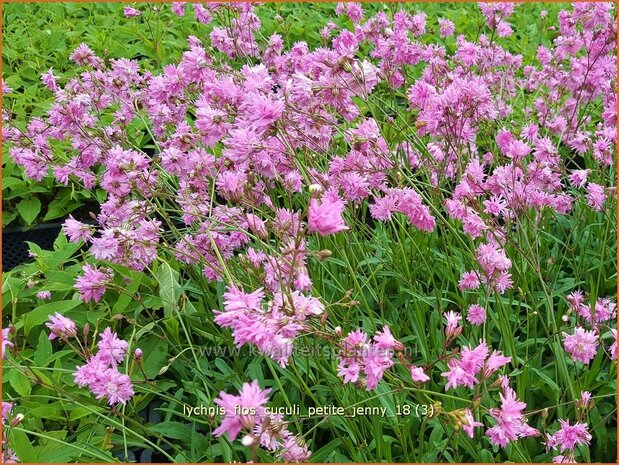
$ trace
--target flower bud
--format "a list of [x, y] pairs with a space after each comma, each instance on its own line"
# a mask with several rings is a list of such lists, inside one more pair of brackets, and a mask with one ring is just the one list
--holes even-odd
[[143, 351], [139, 348], [136, 348], [134, 352], [134, 359], [139, 360], [141, 359], [143, 355]]
[[323, 260], [332, 256], [332, 251], [328, 249], [323, 249], [318, 252], [317, 257], [319, 260]]
[[22, 414], [18, 414], [11, 420], [10, 425], [11, 427], [15, 427], [21, 423], [24, 417], [24, 415]]
[[321, 185], [316, 183], [309, 185], [309, 191], [312, 197], [316, 197], [323, 192], [323, 189]]
[[244, 447], [250, 447], [256, 444], [256, 440], [255, 436], [249, 434], [245, 436], [244, 436], [241, 441]]

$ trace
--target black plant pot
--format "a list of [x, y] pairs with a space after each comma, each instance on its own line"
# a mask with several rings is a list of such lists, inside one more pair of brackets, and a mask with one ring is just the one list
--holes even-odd
[[62, 223], [50, 223], [46, 224], [41, 224], [27, 230], [20, 227], [9, 227], [2, 230], [2, 267], [3, 271], [8, 271], [20, 264], [30, 261], [31, 259], [28, 254], [28, 246], [27, 242], [32, 242], [47, 250], [53, 249], [53, 244], [58, 235], [61, 231]]

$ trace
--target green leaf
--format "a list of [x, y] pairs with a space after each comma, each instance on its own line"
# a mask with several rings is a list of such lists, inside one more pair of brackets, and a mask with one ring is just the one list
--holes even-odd
[[15, 428], [11, 430], [9, 437], [10, 437], [9, 444], [22, 463], [33, 463], [37, 462], [37, 458], [31, 442], [25, 433], [21, 430]]
[[187, 444], [191, 442], [192, 434], [192, 429], [187, 425], [179, 422], [169, 421], [168, 422], [164, 422], [148, 427], [153, 432], [158, 433], [166, 437], [180, 440]]
[[27, 225], [30, 225], [37, 217], [41, 210], [41, 203], [39, 199], [35, 197], [32, 197], [21, 200], [17, 206], [17, 209], [20, 215]]
[[313, 462], [321, 462], [332, 452], [340, 447], [342, 443], [342, 441], [339, 437], [324, 446], [317, 451], [312, 454], [311, 458]]
[[10, 383], [13, 388], [19, 395], [24, 396], [28, 396], [31, 391], [31, 380], [27, 376], [20, 372], [14, 371], [10, 379]]
[[141, 340], [138, 345], [143, 352], [143, 358], [144, 370], [149, 380], [150, 379], [154, 379], [158, 374], [161, 368], [167, 364], [169, 354], [167, 342], [159, 337], [153, 335]]
[[143, 274], [139, 273], [132, 273], [130, 278], [131, 280], [130, 284], [125, 288], [125, 292], [120, 294], [117, 301], [114, 305], [112, 310], [114, 314], [122, 313], [126, 310], [130, 303], [135, 301], [137, 299], [133, 296], [137, 291], [140, 285]]
[[3, 177], [2, 180], [2, 189], [5, 190], [10, 188], [15, 185], [22, 183], [23, 185], [23, 181], [21, 179], [12, 177]]
[[178, 300], [181, 293], [181, 287], [179, 283], [179, 273], [170, 266], [167, 262], [163, 262], [156, 275], [156, 278], [159, 284], [159, 294], [163, 303], [164, 313], [164, 317], [169, 317], [177, 307]]
[[52, 348], [50, 340], [46, 330], [42, 330], [39, 336], [37, 347], [33, 357], [35, 362], [40, 366], [46, 360], [52, 355]]

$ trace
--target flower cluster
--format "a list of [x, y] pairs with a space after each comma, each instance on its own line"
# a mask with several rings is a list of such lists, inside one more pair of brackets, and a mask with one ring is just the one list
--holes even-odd
[[[600, 341], [600, 333], [602, 329], [602, 323], [606, 322], [612, 319], [616, 318], [616, 304], [607, 298], [598, 298], [593, 306], [586, 303], [584, 293], [578, 289], [567, 296], [569, 306], [569, 312], [573, 312], [576, 316], [584, 321], [584, 325], [591, 327], [589, 331], [578, 322], [572, 333], [563, 333], [563, 344], [565, 349], [570, 355], [573, 360], [588, 364], [597, 354]], [[609, 348], [611, 358], [615, 358], [616, 343]], [[611, 327], [611, 331], [616, 341], [616, 329]], [[569, 321], [569, 316], [565, 314], [564, 321]]]
[[311, 454], [301, 437], [293, 435], [288, 428], [288, 423], [283, 419], [282, 415], [269, 413], [265, 407], [271, 389], [261, 389], [256, 379], [250, 384], [245, 382], [237, 396], [221, 392], [214, 402], [224, 410], [223, 419], [219, 427], [214, 430], [213, 435], [220, 436], [227, 433], [230, 440], [235, 440], [243, 430], [246, 434], [242, 439], [242, 444], [247, 447], [256, 447], [260, 446], [271, 452], [277, 453], [278, 457], [286, 463], [306, 462]]
[[232, 328], [235, 344], [239, 347], [247, 343], [253, 344], [263, 353], [279, 362], [281, 366], [286, 366], [292, 352], [293, 342], [296, 336], [300, 333], [308, 330], [308, 320], [323, 314], [324, 306], [319, 300], [311, 296], [307, 296], [298, 291], [287, 294], [280, 292], [274, 293], [272, 300], [266, 305], [262, 304], [265, 296], [262, 288], [250, 293], [246, 293], [232, 285], [224, 295], [224, 311], [215, 311], [215, 322], [221, 326]]
[[502, 387], [503, 391], [500, 395], [501, 403], [501, 408], [493, 408], [488, 411], [497, 424], [486, 431], [486, 434], [493, 444], [505, 447], [511, 442], [523, 437], [537, 436], [541, 433], [536, 429], [529, 426], [522, 411], [526, 408], [526, 404], [518, 399], [514, 390], [509, 387], [505, 381]]
[[[395, 352], [403, 350], [404, 346], [392, 336], [389, 327], [385, 326], [382, 331], [376, 334], [369, 342], [367, 334], [359, 330], [350, 333], [342, 339], [341, 346], [342, 352], [338, 366], [338, 373], [343, 379], [343, 383], [355, 383], [369, 390], [375, 389], [384, 375], [385, 371], [394, 365], [393, 359]], [[417, 377], [423, 376], [423, 371]]]
[[452, 357], [447, 363], [448, 371], [440, 375], [448, 379], [445, 386], [445, 390], [459, 386], [466, 386], [472, 389], [479, 381], [476, 375], [481, 374], [481, 379], [486, 380], [490, 378], [497, 370], [511, 361], [511, 357], [503, 356], [500, 351], [494, 350], [489, 356], [489, 348], [485, 342], [480, 341], [480, 344], [474, 348], [465, 346], [461, 348], [458, 354]]
[[[108, 326], [100, 335], [101, 339], [97, 344], [98, 350], [96, 354], [87, 358], [86, 364], [78, 367], [74, 375], [76, 384], [81, 387], [87, 386], [97, 399], [105, 398], [109, 405], [124, 404], [132, 398], [134, 392], [130, 377], [118, 371], [118, 366], [123, 360], [127, 352], [128, 346], [127, 342], [118, 338], [116, 334]], [[59, 332], [59, 325], [57, 321], [52, 324], [52, 331]]]

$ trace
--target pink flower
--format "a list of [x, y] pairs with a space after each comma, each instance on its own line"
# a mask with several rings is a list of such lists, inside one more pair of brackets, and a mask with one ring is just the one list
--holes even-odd
[[582, 170], [575, 170], [570, 174], [569, 179], [570, 183], [575, 187], [581, 188], [585, 185], [589, 174], [591, 170], [586, 169]]
[[51, 292], [46, 290], [42, 291], [40, 291], [36, 293], [37, 300], [38, 299], [45, 300], [49, 300], [52, 296]]
[[224, 417], [220, 425], [213, 433], [217, 438], [227, 432], [230, 440], [234, 440], [241, 430], [245, 429], [252, 432], [257, 424], [261, 423], [265, 411], [263, 406], [267, 403], [269, 394], [271, 389], [262, 390], [259, 386], [258, 381], [254, 380], [251, 384], [245, 382], [238, 396], [233, 396], [222, 391], [213, 402], [225, 410]]
[[500, 395], [501, 403], [501, 408], [495, 408], [489, 409], [490, 415], [497, 421], [497, 425], [488, 429], [486, 433], [492, 444], [505, 447], [511, 442], [523, 437], [540, 435], [539, 431], [531, 427], [526, 423], [526, 419], [522, 412], [526, 407], [526, 403], [522, 402], [517, 399], [515, 391], [508, 387], [504, 387], [504, 392]]
[[56, 311], [55, 315], [50, 315], [49, 318], [51, 322], [46, 323], [46, 325], [50, 330], [49, 339], [52, 340], [58, 337], [65, 339], [69, 337], [73, 337], [77, 335], [77, 329], [75, 323], [70, 319], [57, 312]]
[[307, 462], [311, 455], [311, 453], [302, 439], [296, 436], [289, 436], [284, 442], [277, 457], [285, 463], [292, 463]]
[[591, 396], [591, 392], [587, 391], [582, 391], [580, 399], [576, 400], [576, 406], [579, 408], [585, 409], [585, 410], [589, 408], [590, 404]]
[[74, 286], [80, 293], [85, 302], [92, 300], [95, 302], [99, 302], [106, 290], [105, 286], [111, 279], [111, 271], [109, 270], [101, 271], [95, 267], [91, 267], [88, 263], [83, 266], [84, 275], [78, 278]]
[[113, 367], [122, 361], [127, 352], [128, 346], [127, 342], [118, 338], [116, 333], [112, 332], [108, 326], [100, 335], [101, 339], [97, 345], [99, 350], [96, 357], [104, 363]]
[[124, 16], [127, 18], [136, 17], [141, 15], [140, 11], [129, 6], [125, 6], [123, 12]]
[[612, 345], [611, 345], [609, 349], [610, 355], [612, 360], [617, 360], [617, 330], [615, 329], [611, 329], [612, 337], [613, 335], [614, 341]]
[[574, 361], [579, 361], [587, 365], [597, 354], [598, 338], [596, 331], [587, 331], [581, 327], [576, 327], [573, 334], [563, 333], [564, 348], [571, 356]]
[[576, 446], [589, 444], [589, 442], [592, 438], [591, 434], [589, 434], [587, 424], [578, 422], [574, 425], [570, 425], [568, 420], [559, 419], [560, 429], [553, 435], [547, 435], [547, 440], [546, 444], [548, 449], [553, 448], [559, 448], [561, 453], [568, 451], [573, 452]]
[[74, 379], [76, 384], [81, 387], [92, 385], [97, 382], [99, 378], [105, 370], [109, 368], [109, 366], [98, 358], [95, 356], [90, 358], [86, 364], [78, 367], [77, 368], [74, 374]]
[[349, 229], [346, 225], [342, 217], [342, 213], [346, 207], [342, 200], [332, 200], [328, 198], [323, 198], [322, 204], [318, 200], [313, 198], [310, 202], [308, 217], [308, 232], [316, 232], [323, 236], [336, 233], [345, 230]]
[[462, 423], [462, 428], [469, 437], [472, 438], [474, 437], [474, 428], [477, 427], [483, 426], [483, 423], [475, 421], [475, 419], [472, 413], [468, 408], [465, 412], [465, 417], [466, 423]]
[[69, 218], [65, 220], [62, 227], [64, 232], [67, 236], [71, 242], [78, 242], [81, 240], [88, 241], [92, 238], [93, 232], [91, 226], [87, 225], [76, 220], [69, 214]]
[[480, 342], [479, 346], [474, 349], [467, 347], [463, 347], [459, 356], [452, 358], [448, 361], [448, 371], [440, 374], [447, 379], [445, 390], [462, 385], [471, 388], [480, 381], [475, 377], [480, 371], [484, 365], [484, 361], [488, 355], [488, 347], [484, 342]]
[[342, 352], [338, 366], [338, 375], [343, 377], [344, 383], [359, 383], [365, 386], [366, 390], [372, 390], [376, 388], [383, 377], [386, 370], [393, 366], [393, 357], [394, 353], [392, 348], [385, 347], [385, 344], [390, 345], [389, 337], [385, 337], [385, 333], [379, 333], [378, 338], [379, 342], [372, 343], [368, 342], [368, 336], [360, 330], [357, 330], [348, 334], [342, 341]]
[[384, 349], [388, 349], [403, 350], [404, 346], [397, 340], [392, 335], [388, 326], [384, 326], [383, 331], [375, 334], [373, 338], [375, 342], [377, 347]]
[[479, 325], [483, 324], [486, 320], [486, 310], [481, 306], [477, 304], [472, 304], [469, 308], [467, 312], [467, 318], [466, 316], [468, 322], [474, 325]]
[[53, 92], [57, 92], [58, 88], [56, 80], [56, 76], [54, 76], [52, 67], [50, 68], [47, 73], [45, 73], [41, 75], [41, 79], [44, 85]]
[[455, 26], [453, 22], [449, 20], [440, 18], [438, 21], [440, 29], [440, 36], [443, 37], [448, 37], [453, 35], [455, 30]]
[[488, 379], [495, 372], [501, 367], [505, 365], [511, 361], [511, 357], [507, 357], [502, 355], [500, 351], [494, 350], [486, 362], [483, 369], [482, 376], [483, 379]]
[[426, 375], [423, 368], [421, 367], [417, 367], [412, 365], [408, 368], [410, 369], [411, 377], [414, 382], [418, 382], [421, 383], [426, 382], [430, 380], [430, 377]]
[[184, 2], [172, 2], [171, 7], [171, 11], [176, 15], [181, 17], [184, 16], [186, 9], [186, 3]]
[[13, 403], [11, 402], [7, 402], [3, 401], [2, 404], [2, 423], [5, 424], [8, 417], [11, 413], [13, 407]]
[[7, 447], [5, 448], [3, 447], [1, 463], [19, 463], [20, 461], [19, 457], [18, 457], [12, 449]]
[[593, 209], [597, 211], [601, 211], [605, 202], [607, 197], [605, 191], [604, 186], [598, 184], [592, 183], [587, 183], [587, 196], [588, 203]]
[[9, 339], [9, 335], [11, 331], [11, 328], [3, 328], [2, 331], [2, 358], [4, 359], [6, 356], [6, 348], [9, 347], [14, 347], [14, 345]]
[[459, 282], [459, 288], [462, 290], [473, 290], [478, 288], [480, 284], [479, 279], [477, 275], [473, 270], [469, 272], [465, 272], [463, 273]]
[[91, 391], [95, 394], [97, 399], [106, 397], [109, 405], [114, 405], [120, 403], [124, 405], [130, 400], [134, 393], [130, 378], [128, 375], [120, 373], [114, 368], [108, 368], [102, 372], [100, 376], [89, 387]]
[[462, 333], [462, 327], [458, 325], [462, 318], [459, 313], [451, 311], [445, 313], [446, 323], [445, 332], [446, 338], [451, 339], [457, 337]]

